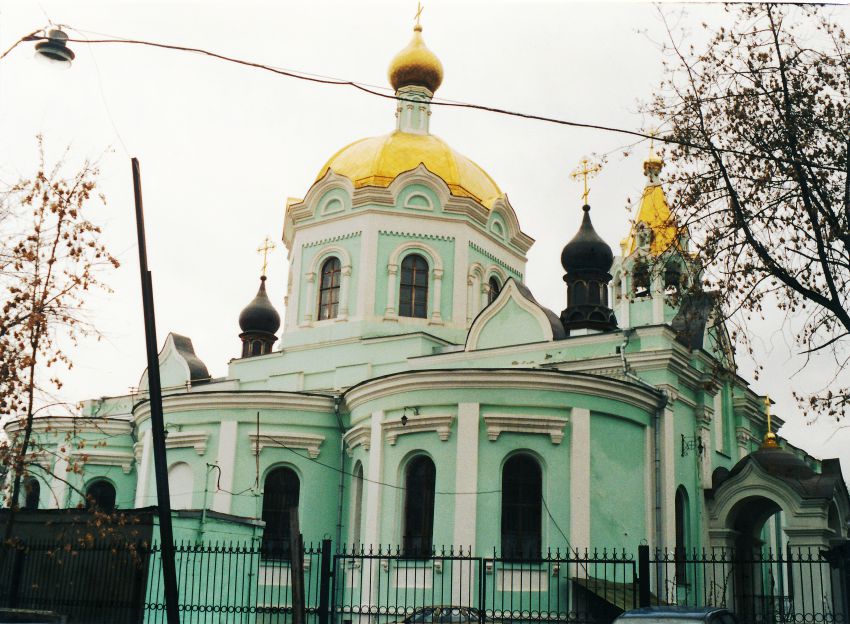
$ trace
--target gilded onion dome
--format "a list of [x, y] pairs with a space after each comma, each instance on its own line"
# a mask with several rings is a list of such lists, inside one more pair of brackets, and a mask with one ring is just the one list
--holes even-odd
[[420, 163], [443, 180], [454, 196], [469, 197], [490, 208], [495, 200], [503, 195], [494, 180], [484, 170], [471, 160], [455, 151], [442, 140], [434, 135], [397, 131], [386, 135], [359, 140], [345, 147], [332, 156], [321, 169], [316, 179], [321, 179], [329, 169], [352, 180], [356, 189], [367, 186], [387, 187], [400, 174], [416, 168]]
[[417, 24], [414, 28], [414, 33], [410, 43], [395, 56], [390, 64], [388, 71], [389, 82], [396, 91], [405, 86], [423, 86], [433, 93], [438, 89], [443, 79], [443, 67], [436, 55], [428, 49], [423, 40], [421, 26]]
[[642, 194], [638, 209], [636, 218], [629, 235], [622, 243], [624, 255], [629, 255], [637, 249], [638, 243], [637, 230], [644, 227], [650, 234], [649, 252], [654, 256], [658, 256], [677, 244], [681, 230], [677, 223], [667, 202], [665, 194], [660, 182], [659, 177], [664, 162], [651, 146], [650, 152], [643, 164], [644, 173], [647, 178], [647, 182]]

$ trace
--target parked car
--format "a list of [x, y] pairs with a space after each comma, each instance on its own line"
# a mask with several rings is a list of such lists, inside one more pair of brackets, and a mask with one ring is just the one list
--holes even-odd
[[716, 607], [657, 606], [636, 609], [624, 612], [613, 622], [616, 624], [739, 624], [733, 613], [726, 608]]
[[446, 605], [435, 605], [422, 607], [417, 609], [402, 620], [396, 624], [474, 624], [478, 622], [483, 622], [492, 624], [492, 620], [482, 616], [480, 611], [471, 607], [462, 607]]

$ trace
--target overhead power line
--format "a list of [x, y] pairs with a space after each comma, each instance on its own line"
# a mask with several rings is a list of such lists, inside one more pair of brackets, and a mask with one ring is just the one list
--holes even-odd
[[[730, 148], [712, 147], [655, 134], [600, 124], [582, 122], [517, 111], [491, 106], [436, 98], [431, 101], [432, 106], [467, 109], [570, 127], [622, 134], [643, 139], [649, 139], [702, 151], [712, 151], [749, 158], [754, 158], [789, 164], [795, 164], [793, 160], [771, 155], [767, 156]], [[394, 94], [382, 92], [375, 87], [350, 80], [334, 78], [279, 68], [264, 64], [228, 56], [200, 48], [155, 42], [146, 40], [115, 37], [106, 39], [87, 39], [67, 38], [67, 42], [94, 44], [119, 44], [138, 45], [175, 51], [196, 53], [220, 60], [270, 72], [282, 76], [315, 83], [333, 86], [346, 86], [380, 98], [405, 102], [420, 102]], [[36, 31], [22, 37], [1, 55], [1, 60], [22, 42], [45, 40], [45, 36], [37, 34], [42, 31]], [[843, 168], [803, 160], [801, 164], [814, 168], [844, 173]], [[84, 32], [74, 28], [66, 26], [70, 30]]]

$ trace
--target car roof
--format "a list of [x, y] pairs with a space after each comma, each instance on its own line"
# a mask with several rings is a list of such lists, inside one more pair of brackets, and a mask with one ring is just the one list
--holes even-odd
[[672, 606], [657, 606], [640, 608], [625, 612], [618, 617], [623, 618], [652, 618], [661, 616], [672, 618], [692, 618], [696, 617], [703, 618], [721, 612], [731, 612], [726, 607], [716, 607], [708, 606], [704, 607]]

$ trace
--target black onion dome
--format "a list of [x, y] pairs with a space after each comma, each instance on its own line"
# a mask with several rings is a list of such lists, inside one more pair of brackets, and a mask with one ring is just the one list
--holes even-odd
[[243, 332], [265, 332], [273, 335], [280, 327], [280, 316], [270, 301], [266, 293], [265, 284], [266, 277], [262, 275], [260, 287], [255, 297], [241, 312], [239, 316], [239, 323], [240, 327]]
[[593, 226], [589, 215], [590, 205], [583, 206], [584, 214], [579, 230], [573, 238], [564, 247], [561, 254], [561, 262], [564, 269], [567, 273], [588, 269], [608, 273], [613, 263], [613, 253], [611, 247], [598, 235]]

